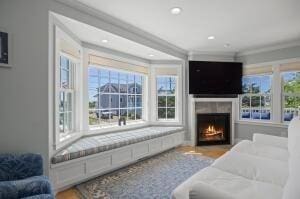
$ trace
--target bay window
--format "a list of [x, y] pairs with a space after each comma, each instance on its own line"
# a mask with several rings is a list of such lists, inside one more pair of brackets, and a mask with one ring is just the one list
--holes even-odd
[[174, 120], [176, 117], [176, 77], [174, 76], [159, 76], [156, 78], [156, 82], [157, 88], [156, 87], [157, 95], [157, 119], [160, 120]]
[[290, 71], [288, 72], [282, 72], [281, 77], [282, 75], [282, 102], [283, 100], [282, 118], [284, 122], [291, 121], [293, 117], [297, 116], [299, 115], [300, 105], [300, 72], [298, 71]]
[[240, 97], [240, 118], [244, 120], [264, 120], [268, 121], [271, 120], [272, 111], [271, 107], [272, 101], [272, 91], [271, 87], [272, 83], [272, 75], [247, 75], [249, 76], [244, 76], [242, 81], [243, 93]]
[[88, 69], [88, 82], [89, 104], [89, 125], [91, 129], [112, 125], [116, 125], [119, 123], [119, 119], [125, 120], [125, 123], [132, 123], [143, 119], [143, 85], [144, 79], [143, 75], [132, 73], [123, 72], [123, 71], [109, 69], [91, 65]]

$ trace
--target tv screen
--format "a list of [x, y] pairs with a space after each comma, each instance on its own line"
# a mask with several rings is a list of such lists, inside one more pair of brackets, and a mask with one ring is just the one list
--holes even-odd
[[242, 93], [242, 73], [243, 67], [242, 63], [232, 62], [218, 62], [196, 61], [189, 61], [189, 94], [216, 95], [233, 95]]

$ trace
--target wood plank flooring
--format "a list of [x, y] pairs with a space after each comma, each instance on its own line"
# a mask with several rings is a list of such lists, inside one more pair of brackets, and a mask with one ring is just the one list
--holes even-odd
[[[209, 157], [214, 158], [218, 158], [229, 150], [230, 150], [231, 146], [229, 145], [219, 145], [217, 146], [200, 146], [202, 147], [196, 146], [198, 147], [184, 146], [178, 147], [176, 150], [186, 154], [200, 155]], [[77, 190], [75, 188], [71, 188], [59, 193], [56, 195], [56, 199], [80, 199], [78, 196]]]

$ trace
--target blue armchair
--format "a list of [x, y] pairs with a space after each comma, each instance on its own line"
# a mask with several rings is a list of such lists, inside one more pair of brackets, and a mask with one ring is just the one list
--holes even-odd
[[29, 154], [17, 155], [5, 154], [0, 156], [0, 199], [17, 199], [21, 198], [32, 199], [54, 199], [53, 193], [52, 191], [50, 182], [46, 176], [42, 176], [43, 174], [43, 160], [41, 155], [35, 154]]

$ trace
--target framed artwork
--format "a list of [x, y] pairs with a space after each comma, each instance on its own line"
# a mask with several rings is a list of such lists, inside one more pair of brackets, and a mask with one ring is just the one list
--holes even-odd
[[0, 67], [11, 67], [11, 57], [10, 53], [11, 49], [10, 40], [10, 36], [8, 32], [3, 32], [5, 31], [0, 30]]

